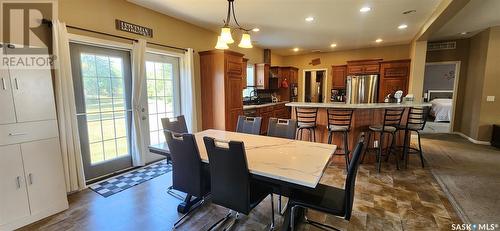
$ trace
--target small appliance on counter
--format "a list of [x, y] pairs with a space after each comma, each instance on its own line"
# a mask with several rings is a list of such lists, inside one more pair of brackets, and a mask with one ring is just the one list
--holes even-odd
[[396, 91], [394, 95], [395, 101], [397, 103], [402, 103], [403, 91], [401, 90], [397, 90], [399, 91]]
[[345, 102], [346, 96], [345, 98], [345, 93], [346, 93], [344, 89], [331, 89], [331, 96], [330, 101], [333, 102]]

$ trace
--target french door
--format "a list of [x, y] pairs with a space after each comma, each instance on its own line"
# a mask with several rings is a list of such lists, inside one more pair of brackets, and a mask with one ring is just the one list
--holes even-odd
[[131, 84], [132, 86], [130, 51], [112, 49], [72, 43], [70, 44], [77, 115], [85, 176], [87, 180], [94, 179], [132, 166], [131, 151], [130, 147], [131, 141], [130, 137], [132, 112], [131, 107]]
[[155, 53], [146, 53], [146, 83], [147, 91], [145, 92], [147, 95], [145, 103], [144, 108], [147, 108], [148, 114], [148, 126], [144, 132], [145, 143], [151, 145], [157, 144], [165, 142], [165, 138], [161, 121], [162, 118], [167, 118], [179, 115], [180, 113], [180, 85], [179, 87], [180, 75], [179, 69], [180, 63], [180, 59], [177, 57]]

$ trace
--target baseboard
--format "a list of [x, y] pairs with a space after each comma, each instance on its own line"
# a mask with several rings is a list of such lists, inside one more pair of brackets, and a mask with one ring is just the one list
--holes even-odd
[[461, 136], [466, 139], [475, 144], [486, 145], [491, 145], [491, 143], [486, 141], [482, 141], [476, 140], [460, 132], [453, 132], [453, 134], [456, 134]]

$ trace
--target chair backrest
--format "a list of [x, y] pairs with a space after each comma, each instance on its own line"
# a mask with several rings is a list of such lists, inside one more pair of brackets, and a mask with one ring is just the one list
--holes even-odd
[[348, 130], [350, 130], [352, 121], [352, 118], [354, 110], [352, 109], [343, 109], [329, 108], [328, 110], [327, 108], [328, 122], [328, 127], [332, 126], [330, 125], [336, 126], [347, 127]]
[[317, 118], [318, 108], [305, 108], [297, 107], [295, 108], [296, 118], [297, 122], [300, 124], [316, 125]]
[[182, 115], [180, 115], [180, 116], [168, 118], [163, 118], [161, 119], [163, 127], [164, 130], [168, 130], [173, 132], [176, 133], [188, 133], [188, 131], [184, 116]]
[[219, 205], [241, 213], [248, 214], [250, 210], [250, 174], [248, 168], [245, 150], [243, 142], [237, 141], [219, 141], [209, 137], [204, 137], [204, 141], [208, 155], [209, 161], [211, 180], [211, 188], [212, 202]]
[[360, 163], [362, 152], [364, 145], [364, 134], [361, 134], [358, 142], [353, 152], [351, 161], [348, 169], [347, 176], [345, 184], [345, 220], [349, 220], [351, 216], [354, 199], [355, 185], [356, 178], [358, 169]]
[[273, 137], [285, 138], [290, 139], [295, 139], [296, 135], [297, 125], [297, 121], [293, 119], [286, 119], [270, 118], [269, 121], [267, 135]]
[[397, 126], [401, 124], [402, 117], [404, 113], [405, 109], [406, 108], [386, 108], [384, 114], [384, 119], [383, 123], [384, 127], [387, 126]]
[[407, 117], [407, 127], [411, 127], [419, 130], [423, 130], [426, 124], [429, 112], [429, 107], [411, 107], [409, 111]]
[[164, 132], [172, 160], [173, 174], [173, 188], [176, 190], [197, 196], [198, 197], [206, 194], [202, 191], [207, 187], [203, 187], [204, 184], [208, 184], [208, 182], [202, 182], [204, 178], [203, 176], [201, 159], [196, 141], [194, 135], [185, 133], [183, 134], [177, 134], [167, 130]]
[[248, 117], [240, 115], [239, 117], [238, 115], [238, 120], [237, 125], [236, 132], [250, 134], [259, 135], [260, 133], [261, 125], [262, 121], [262, 117]]

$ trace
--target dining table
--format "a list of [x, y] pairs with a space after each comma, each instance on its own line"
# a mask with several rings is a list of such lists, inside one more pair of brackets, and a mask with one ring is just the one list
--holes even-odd
[[[280, 138], [218, 130], [210, 129], [195, 133], [195, 137], [201, 159], [204, 164], [209, 164], [209, 158], [204, 144], [203, 137], [212, 137], [218, 140], [229, 141], [242, 141], [244, 144], [248, 167], [250, 174], [253, 179], [272, 186], [274, 193], [288, 197], [291, 191], [296, 190], [314, 190], [318, 184], [325, 170], [329, 164], [331, 157], [338, 147], [336, 145]], [[167, 143], [161, 143], [148, 147], [151, 152], [169, 157], [170, 154]], [[192, 205], [197, 203], [199, 199], [193, 199], [191, 195], [187, 195], [184, 201], [178, 205], [178, 211], [184, 213], [188, 211]], [[288, 227], [287, 223], [281, 227]], [[288, 223], [288, 218], [283, 221]]]

